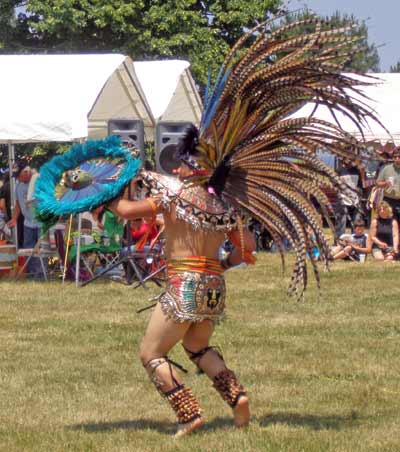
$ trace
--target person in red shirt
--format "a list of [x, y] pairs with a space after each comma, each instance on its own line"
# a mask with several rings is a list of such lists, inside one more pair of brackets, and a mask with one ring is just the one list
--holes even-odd
[[141, 240], [147, 234], [147, 237], [146, 243], [152, 243], [154, 239], [158, 236], [159, 232], [157, 225], [153, 223], [149, 223], [143, 218], [141, 219], [131, 220], [130, 234], [134, 245]]

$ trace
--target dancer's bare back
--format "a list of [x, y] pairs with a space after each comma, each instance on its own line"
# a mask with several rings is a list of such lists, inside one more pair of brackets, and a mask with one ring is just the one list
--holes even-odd
[[[218, 259], [218, 252], [221, 245], [224, 240], [225, 236], [223, 232], [205, 231], [200, 229], [194, 230], [192, 226], [186, 222], [177, 218], [175, 211], [174, 204], [167, 210], [158, 205], [157, 213], [162, 213], [164, 217], [166, 244], [165, 254], [167, 258], [197, 256], [205, 256], [211, 258]], [[132, 219], [146, 217], [150, 218], [153, 214], [152, 205], [147, 201], [130, 201], [123, 199], [117, 199], [111, 203], [109, 207], [115, 214], [127, 219]]]

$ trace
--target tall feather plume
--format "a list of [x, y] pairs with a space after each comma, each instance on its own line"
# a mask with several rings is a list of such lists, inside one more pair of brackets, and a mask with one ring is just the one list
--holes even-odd
[[[341, 192], [347, 189], [335, 172], [317, 158], [317, 149], [324, 149], [343, 160], [354, 161], [365, 146], [341, 128], [336, 113], [342, 113], [356, 124], [361, 132], [367, 118], [380, 122], [369, 109], [361, 88], [376, 81], [373, 77], [358, 79], [342, 72], [349, 55], [358, 51], [357, 38], [351, 35], [352, 25], [335, 29], [330, 24], [315, 16], [279, 26], [272, 20], [257, 25], [239, 40], [225, 59], [213, 88], [208, 92], [198, 138], [197, 152], [204, 156], [203, 161], [212, 174], [208, 181], [217, 195], [242, 212], [260, 221], [270, 232], [275, 241], [281, 245], [284, 237], [290, 241], [296, 256], [292, 280], [288, 291], [301, 300], [307, 285], [307, 255], [310, 251], [309, 231], [314, 235], [327, 268], [331, 257], [328, 244], [321, 226], [320, 212], [327, 216], [330, 212], [324, 186]], [[308, 102], [327, 107], [332, 115], [332, 122], [321, 121], [312, 116], [298, 119], [292, 116]], [[319, 286], [318, 268], [312, 261], [313, 270]]]

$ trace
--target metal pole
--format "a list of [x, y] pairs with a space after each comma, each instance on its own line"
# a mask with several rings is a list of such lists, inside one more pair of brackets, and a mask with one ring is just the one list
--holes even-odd
[[[75, 269], [75, 284], [77, 288], [79, 286], [79, 282], [80, 262], [81, 240], [81, 230], [82, 220], [81, 213], [79, 213], [78, 216], [78, 227], [77, 248], [76, 260]], [[78, 140], [73, 140], [76, 142], [82, 143], [85, 141], [82, 139]]]
[[77, 288], [79, 285], [79, 280], [80, 262], [80, 258], [81, 238], [81, 226], [82, 222], [81, 213], [79, 213], [78, 216], [78, 227], [77, 248], [76, 260], [75, 273], [75, 284]]
[[[8, 143], [8, 155], [9, 171], [10, 193], [11, 208], [12, 214], [15, 210], [16, 198], [15, 188], [16, 186], [15, 179], [13, 176], [13, 169], [15, 161], [15, 145], [12, 143]], [[13, 240], [18, 252], [18, 225], [16, 224], [12, 231], [13, 235]]]

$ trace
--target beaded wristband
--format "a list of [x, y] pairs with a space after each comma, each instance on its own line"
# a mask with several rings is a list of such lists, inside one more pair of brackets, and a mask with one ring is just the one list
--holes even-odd
[[152, 198], [146, 198], [146, 200], [150, 205], [152, 209], [153, 218], [154, 217], [156, 217], [157, 213], [157, 206], [155, 202]]

